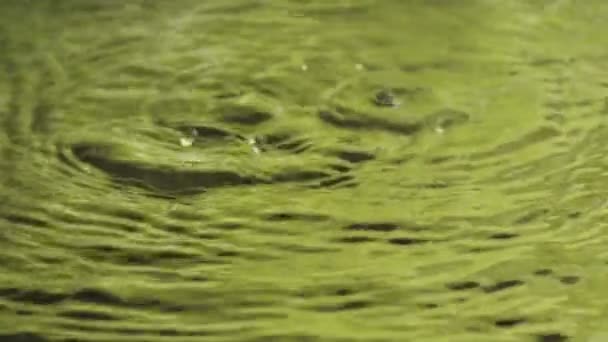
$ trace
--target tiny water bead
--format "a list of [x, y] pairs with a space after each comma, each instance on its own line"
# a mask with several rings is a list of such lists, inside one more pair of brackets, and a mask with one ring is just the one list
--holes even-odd
[[194, 138], [190, 137], [180, 137], [179, 142], [182, 147], [188, 147], [192, 146], [194, 142]]

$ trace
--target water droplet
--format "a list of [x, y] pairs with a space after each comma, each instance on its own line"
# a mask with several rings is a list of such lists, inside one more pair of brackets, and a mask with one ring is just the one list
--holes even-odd
[[180, 141], [180, 145], [183, 147], [189, 147], [193, 145], [194, 141], [194, 139], [192, 138], [187, 138], [183, 137], [178, 141]]

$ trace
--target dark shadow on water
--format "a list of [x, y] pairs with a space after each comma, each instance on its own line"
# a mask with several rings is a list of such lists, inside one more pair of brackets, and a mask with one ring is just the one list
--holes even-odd
[[496, 327], [503, 328], [512, 328], [519, 325], [526, 323], [528, 321], [524, 318], [511, 318], [509, 319], [500, 319], [495, 321], [494, 323]]
[[264, 219], [268, 221], [307, 221], [314, 222], [325, 221], [329, 219], [330, 217], [326, 215], [310, 213], [285, 212], [284, 212], [278, 212], [265, 215]]
[[335, 155], [339, 158], [343, 160], [353, 164], [360, 163], [368, 161], [375, 159], [375, 155], [369, 152], [362, 151], [346, 150], [335, 151]]
[[451, 290], [458, 291], [475, 289], [480, 287], [481, 285], [480, 283], [473, 281], [464, 281], [462, 282], [457, 282], [446, 284], [446, 287]]
[[105, 313], [86, 310], [72, 310], [70, 311], [66, 311], [58, 313], [58, 316], [73, 319], [79, 320], [98, 321], [115, 321], [121, 319], [115, 316]]
[[270, 120], [274, 117], [271, 113], [258, 109], [252, 106], [238, 105], [224, 105], [218, 109], [221, 115], [222, 120], [227, 123], [234, 123], [244, 125], [258, 125]]
[[[81, 143], [73, 145], [72, 151], [76, 158], [108, 174], [116, 184], [134, 186], [165, 195], [194, 195], [202, 193], [209, 189], [230, 186], [248, 186], [260, 184], [266, 184], [296, 182], [322, 181], [330, 178], [332, 174], [324, 171], [316, 170], [303, 170], [297, 169], [281, 171], [271, 176], [267, 179], [249, 175], [242, 175], [235, 171], [227, 170], [184, 170], [177, 168], [147, 164], [139, 162], [114, 159], [112, 155], [113, 147], [106, 145]], [[330, 180], [325, 183], [321, 183], [322, 187], [348, 180], [350, 176], [345, 176], [346, 178]]]
[[363, 117], [358, 115], [351, 117], [338, 111], [333, 112], [327, 110], [323, 110], [318, 113], [319, 118], [324, 122], [333, 126], [340, 128], [356, 130], [381, 130], [393, 133], [407, 135], [412, 135], [420, 131], [423, 127], [423, 125], [419, 123], [398, 123], [371, 117]]
[[399, 237], [401, 238], [393, 238], [388, 240], [389, 243], [395, 245], [401, 245], [403, 246], [408, 245], [412, 245], [423, 244], [431, 242], [431, 241], [426, 239], [422, 239], [403, 237]]
[[81, 161], [89, 164], [107, 173], [120, 183], [138, 186], [167, 193], [188, 194], [202, 193], [206, 189], [224, 186], [249, 185], [265, 182], [263, 180], [249, 176], [244, 176], [232, 171], [201, 171], [181, 170], [157, 167], [150, 165], [144, 165], [136, 162], [115, 160], [111, 158], [111, 148], [106, 146], [81, 144], [73, 146], [73, 152]]
[[51, 341], [43, 336], [35, 333], [29, 332], [20, 332], [18, 333], [0, 334], [0, 341], [15, 342], [46, 342]]
[[515, 287], [521, 286], [525, 284], [523, 281], [519, 280], [508, 280], [506, 281], [502, 281], [497, 283], [493, 285], [484, 287], [483, 289], [486, 293], [490, 293], [497, 292], [509, 289]]
[[367, 231], [384, 232], [388, 232], [393, 231], [399, 229], [399, 227], [397, 224], [386, 222], [382, 222], [378, 223], [356, 223], [349, 225], [345, 227], [346, 230], [359, 231]]
[[547, 334], [541, 334], [536, 336], [536, 341], [539, 342], [565, 342], [570, 340], [568, 336], [560, 333], [549, 333]]

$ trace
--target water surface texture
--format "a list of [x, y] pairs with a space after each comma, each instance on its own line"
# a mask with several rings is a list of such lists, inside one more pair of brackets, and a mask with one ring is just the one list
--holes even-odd
[[342, 0], [165, 0], [2, 0], [0, 10], [0, 341], [174, 341], [541, 341], [605, 341], [608, 337], [608, 199], [608, 1], [540, 0], [536, 1]]

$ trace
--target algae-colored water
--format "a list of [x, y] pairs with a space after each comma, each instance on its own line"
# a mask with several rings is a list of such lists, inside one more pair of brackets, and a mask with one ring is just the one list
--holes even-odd
[[317, 0], [157, 0], [3, 0], [0, 4], [0, 341], [9, 341], [540, 341], [608, 341], [608, 167], [608, 1], [557, 0], [527, 1]]

